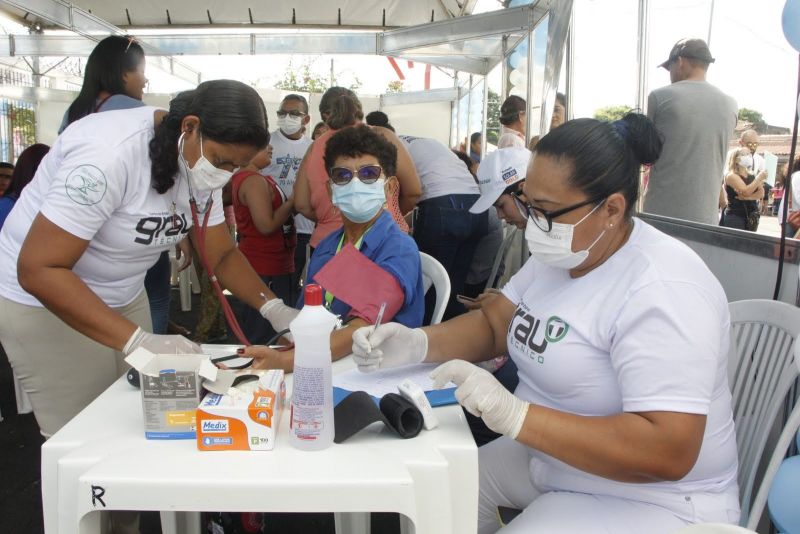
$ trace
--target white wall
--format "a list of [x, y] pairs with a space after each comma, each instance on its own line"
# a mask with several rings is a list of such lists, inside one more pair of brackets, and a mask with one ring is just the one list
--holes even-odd
[[451, 102], [437, 102], [433, 103], [409, 104], [383, 107], [382, 111], [387, 114], [393, 126], [398, 134], [437, 139], [448, 147], [450, 143], [451, 109]]

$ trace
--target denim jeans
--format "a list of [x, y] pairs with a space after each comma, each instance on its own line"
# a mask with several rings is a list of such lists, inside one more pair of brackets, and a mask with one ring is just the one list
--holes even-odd
[[[276, 333], [269, 322], [261, 315], [259, 311], [243, 303], [242, 302], [240, 325], [245, 336], [251, 344], [266, 344]], [[293, 292], [292, 283], [292, 274], [271, 276], [259, 275], [263, 282], [288, 306], [294, 307], [295, 303], [287, 300]]]
[[[462, 294], [466, 278], [478, 243], [488, 232], [488, 213], [472, 214], [468, 210], [478, 198], [478, 194], [459, 194], [457, 195], [446, 195], [425, 200], [419, 203], [418, 216], [414, 226], [414, 238], [420, 251], [429, 254], [438, 260], [448, 272], [451, 284], [451, 293], [443, 319], [448, 319], [465, 312], [465, 308], [455, 300], [456, 295]], [[426, 307], [425, 324], [429, 323], [434, 301], [433, 292], [426, 294]]]
[[144, 283], [145, 288], [149, 302], [153, 333], [158, 334], [166, 334], [168, 325], [170, 308], [170, 294], [171, 288], [170, 284], [171, 268], [170, 264], [169, 253], [165, 251], [160, 256], [156, 263], [147, 271]]

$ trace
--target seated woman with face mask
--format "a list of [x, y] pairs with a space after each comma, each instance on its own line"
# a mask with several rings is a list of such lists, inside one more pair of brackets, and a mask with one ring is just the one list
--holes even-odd
[[[365, 125], [343, 129], [330, 137], [325, 148], [324, 161], [329, 174], [328, 186], [334, 207], [342, 214], [343, 227], [331, 233], [318, 244], [309, 262], [307, 283], [319, 283], [325, 290], [325, 303], [329, 310], [349, 323], [332, 334], [331, 350], [334, 360], [350, 354], [353, 332], [357, 327], [375, 323], [377, 309], [385, 302], [384, 321], [392, 320], [412, 328], [421, 326], [424, 313], [424, 297], [419, 252], [414, 240], [396, 225], [390, 213], [385, 210], [387, 192], [396, 180], [396, 147]], [[281, 368], [290, 372], [293, 367], [293, 351], [279, 352], [263, 346], [253, 346], [245, 349], [246, 356], [255, 358], [254, 368]], [[286, 306], [278, 299], [268, 300], [260, 311], [278, 332], [285, 330], [303, 305], [302, 295], [296, 309]]]
[[[352, 352], [360, 370], [371, 370], [421, 362], [446, 362], [430, 373], [439, 388], [451, 380], [458, 386], [455, 396], [463, 406], [503, 436], [479, 449], [478, 530], [481, 534], [498, 531], [497, 506], [525, 509], [501, 532], [615, 533], [668, 533], [698, 522], [736, 523], [739, 516], [736, 443], [727, 375], [730, 320], [724, 289], [695, 252], [632, 215], [638, 195], [640, 166], [656, 161], [663, 145], [653, 124], [642, 115], [632, 113], [612, 123], [583, 118], [565, 123], [541, 138], [523, 186], [528, 222], [525, 231], [531, 257], [497, 297], [483, 303], [481, 308], [438, 325], [415, 330], [393, 323], [356, 330]], [[519, 385], [511, 394], [488, 372], [472, 364], [507, 352], [519, 368]]]

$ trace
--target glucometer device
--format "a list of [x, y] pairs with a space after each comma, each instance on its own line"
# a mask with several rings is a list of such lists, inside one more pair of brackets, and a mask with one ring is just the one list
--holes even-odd
[[429, 401], [421, 387], [410, 379], [406, 379], [398, 386], [398, 390], [403, 397], [414, 405], [422, 413], [425, 429], [430, 430], [434, 428], [438, 425], [438, 420], [434, 414]]

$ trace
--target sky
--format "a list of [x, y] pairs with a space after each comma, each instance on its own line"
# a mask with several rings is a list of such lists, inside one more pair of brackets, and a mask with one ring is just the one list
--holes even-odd
[[[788, 44], [781, 29], [781, 16], [784, 0], [715, 0], [709, 45], [716, 61], [709, 69], [708, 81], [734, 97], [740, 106], [761, 111], [769, 124], [790, 127], [796, 102], [798, 55]], [[572, 117], [590, 116], [600, 107], [612, 105], [635, 105], [637, 73], [637, 18], [638, 0], [575, 0], [575, 71]], [[331, 58], [338, 83], [345, 86], [360, 81], [359, 92], [366, 95], [378, 95], [385, 92], [389, 83], [399, 79], [387, 58], [378, 56], [324, 56], [260, 55], [225, 57], [181, 57], [181, 61], [204, 72], [204, 79], [223, 78], [240, 79], [261, 87], [271, 87], [283, 77], [290, 63], [296, 68], [306, 63], [321, 76], [328, 78], [331, 70]], [[648, 62], [649, 90], [669, 84], [668, 72], [656, 66], [666, 59], [673, 44], [683, 37], [708, 38], [711, 0], [650, 0], [651, 17]], [[148, 91], [169, 93], [188, 88], [188, 84], [150, 67], [147, 74], [151, 81]], [[404, 90], [423, 90], [424, 65], [397, 61], [405, 77]], [[432, 87], [448, 87], [453, 85], [452, 73], [433, 67]], [[500, 5], [497, 0], [478, 0], [475, 13], [497, 9]], [[490, 79], [490, 87], [500, 89], [500, 75], [496, 73]], [[12, 33], [19, 33], [21, 29], [4, 24]]]

